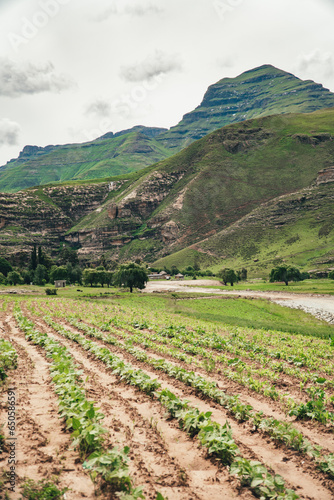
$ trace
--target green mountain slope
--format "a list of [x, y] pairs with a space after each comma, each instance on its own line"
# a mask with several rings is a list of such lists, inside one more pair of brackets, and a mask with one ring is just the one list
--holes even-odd
[[84, 179], [95, 179], [124, 174], [138, 170], [169, 156], [171, 153], [166, 150], [162, 144], [157, 142], [155, 138], [163, 129], [158, 129], [142, 127], [137, 127], [133, 129], [116, 134], [109, 133], [99, 139], [83, 144], [71, 144], [63, 146], [49, 146], [45, 148], [40, 148], [33, 146], [26, 146], [18, 159], [10, 162], [0, 169], [0, 192], [14, 192], [29, 187], [57, 181], [61, 182]]
[[281, 195], [290, 193], [308, 186], [317, 178], [318, 171], [334, 164], [334, 108], [328, 110], [305, 114], [282, 115], [259, 118], [227, 126], [208, 135], [172, 157], [142, 171], [136, 180], [125, 187], [122, 192], [115, 191], [112, 196], [98, 211], [91, 213], [68, 231], [68, 241], [80, 244], [85, 252], [96, 253], [107, 250], [123, 259], [139, 256], [149, 261], [174, 253], [213, 235], [228, 227], [264, 203]]
[[175, 265], [182, 268], [186, 265], [200, 264], [204, 268], [211, 267], [215, 272], [224, 267], [230, 267], [236, 269], [246, 267], [252, 276], [267, 276], [271, 268], [282, 263], [295, 266], [306, 271], [334, 268], [334, 167], [326, 171], [328, 179], [318, 179], [321, 184], [316, 183], [312, 186], [292, 194], [277, 198], [259, 207], [246, 216], [219, 233], [205, 240], [157, 261], [155, 265], [164, 266]]
[[82, 144], [70, 144], [62, 146], [48, 146], [44, 148], [33, 146], [26, 146], [17, 160], [12, 160], [0, 169], [0, 192], [14, 192], [24, 188], [54, 182], [104, 178], [136, 171], [169, 157], [205, 135], [228, 124], [240, 122], [251, 118], [284, 113], [308, 113], [316, 110], [334, 106], [334, 93], [311, 81], [303, 81], [288, 73], [269, 65], [265, 65], [246, 72], [235, 78], [225, 78], [209, 87], [200, 106], [190, 113], [186, 114], [179, 124], [168, 131], [160, 128], [138, 127], [115, 134], [111, 132], [96, 140]]
[[[17, 193], [0, 194], [0, 253], [28, 251], [33, 241], [55, 250], [63, 240], [78, 248], [82, 259], [96, 261], [102, 253], [106, 258], [125, 260], [139, 258], [168, 265], [174, 263], [180, 266], [194, 263], [196, 258], [202, 266], [243, 265], [259, 274], [261, 266], [268, 266], [292, 255], [300, 255], [300, 261], [293, 260], [298, 264], [309, 268], [331, 259], [333, 245], [331, 228], [333, 208], [333, 183], [315, 185], [319, 171], [334, 166], [334, 108], [307, 114], [293, 114], [264, 117], [233, 124], [220, 129], [197, 141], [179, 153], [157, 164], [127, 175], [98, 181], [80, 180], [31, 188]], [[320, 176], [334, 175], [331, 168]], [[308, 247], [305, 243], [308, 237], [312, 240]], [[298, 192], [304, 189], [306, 194]]]
[[235, 78], [225, 78], [210, 87], [206, 93], [202, 102], [195, 110], [185, 115], [180, 123], [166, 132], [161, 134], [158, 138], [166, 147], [180, 150], [195, 140], [199, 139], [211, 132], [228, 124], [238, 122], [257, 117], [286, 113], [306, 113], [334, 106], [334, 94], [311, 80], [303, 81], [291, 74], [269, 65], [265, 65], [243, 73]]

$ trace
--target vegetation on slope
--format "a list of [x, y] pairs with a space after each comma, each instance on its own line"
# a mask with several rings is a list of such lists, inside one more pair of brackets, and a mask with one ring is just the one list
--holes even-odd
[[[127, 216], [108, 217], [108, 202], [99, 213], [92, 213], [71, 229], [71, 234], [107, 228], [116, 231], [117, 237], [123, 236], [131, 240], [121, 251], [123, 255], [133, 256], [133, 240], [139, 240], [146, 243], [135, 244], [143, 249], [138, 256], [147, 259], [148, 240], [156, 245], [156, 251], [149, 250], [150, 261], [186, 248], [227, 228], [266, 202], [279, 196], [310, 186], [317, 178], [319, 170], [331, 166], [334, 154], [334, 109], [307, 114], [274, 116], [251, 120], [225, 127], [196, 142], [181, 152], [155, 166], [146, 169], [145, 173], [112, 200], [120, 212], [126, 208]], [[205, 266], [220, 262], [226, 252], [208, 248]], [[252, 257], [246, 235], [247, 242], [237, 240], [237, 248], [245, 247], [244, 252]], [[192, 264], [193, 259], [189, 258], [189, 253], [196, 255], [196, 248], [190, 248], [187, 252], [187, 263]], [[166, 232], [166, 224], [173, 224], [174, 233]]]
[[28, 187], [55, 182], [61, 182], [74, 180], [95, 179], [126, 174], [143, 168], [169, 156], [171, 153], [153, 138], [145, 134], [145, 126], [142, 130], [131, 130], [126, 133], [110, 137], [109, 134], [94, 141], [81, 144], [72, 144], [43, 149], [39, 151], [32, 150], [31, 154], [23, 154], [21, 158], [9, 163], [0, 169], [0, 192], [14, 192]]
[[240, 122], [252, 118], [285, 113], [306, 113], [334, 106], [334, 94], [311, 80], [303, 81], [291, 74], [269, 65], [263, 66], [247, 71], [235, 78], [225, 78], [210, 86], [206, 93], [202, 102], [195, 110], [185, 115], [180, 123], [166, 132], [161, 134], [157, 139], [167, 146], [179, 150], [196, 140], [217, 129], [234, 122]]
[[248, 215], [228, 228], [201, 242], [157, 261], [156, 265], [169, 267], [173, 264], [181, 268], [190, 263], [199, 262], [204, 267], [211, 266], [212, 270], [217, 271], [222, 266], [237, 268], [246, 267], [253, 276], [267, 276], [273, 266], [283, 263], [287, 263], [307, 271], [334, 267], [334, 227], [332, 215], [334, 208], [334, 182], [310, 187], [290, 195], [282, 196], [257, 208]]
[[170, 156], [200, 138], [215, 130], [231, 123], [239, 122], [252, 118], [285, 113], [305, 113], [334, 106], [334, 94], [312, 81], [303, 81], [291, 74], [269, 65], [265, 65], [245, 72], [235, 78], [225, 78], [209, 87], [200, 106], [193, 111], [185, 115], [180, 123], [168, 131], [158, 128], [138, 126], [114, 134], [110, 132], [95, 140], [87, 143], [44, 147], [26, 146], [17, 160], [12, 160], [0, 169], [0, 191], [13, 192], [32, 186], [63, 181], [104, 178], [136, 171]]

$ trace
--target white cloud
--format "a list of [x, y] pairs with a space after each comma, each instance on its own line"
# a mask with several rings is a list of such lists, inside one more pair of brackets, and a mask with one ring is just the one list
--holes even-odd
[[18, 137], [21, 129], [20, 128], [19, 124], [10, 120], [6, 118], [2, 119], [0, 119], [0, 146], [5, 145], [16, 145], [18, 142]]
[[96, 115], [97, 117], [101, 117], [101, 118], [109, 116], [111, 111], [111, 104], [107, 101], [101, 99], [97, 99], [89, 104], [86, 109], [86, 114], [91, 115]]
[[151, 14], [159, 14], [163, 12], [162, 7], [152, 3], [145, 4], [139, 5], [133, 5], [129, 4], [121, 7], [118, 6], [114, 3], [106, 9], [95, 16], [94, 20], [98, 22], [102, 22], [108, 19], [113, 16], [118, 15], [129, 15], [135, 17], [142, 17]]
[[125, 12], [128, 14], [136, 16], [143, 16], [149, 14], [158, 14], [164, 11], [163, 10], [162, 8], [154, 4], [149, 3], [151, 4], [137, 5], [129, 5], [125, 7]]
[[234, 56], [219, 56], [216, 61], [219, 67], [222, 68], [232, 68], [234, 65], [236, 61], [237, 57], [233, 55]]
[[334, 72], [334, 58], [333, 53], [329, 52], [323, 52], [318, 49], [316, 49], [308, 54], [304, 54], [300, 56], [297, 65], [298, 69], [301, 73], [305, 75], [313, 73], [318, 73], [322, 74], [327, 77], [332, 76]]
[[0, 96], [17, 97], [27, 94], [35, 94], [43, 92], [59, 92], [68, 89], [74, 85], [65, 75], [60, 75], [56, 74], [53, 65], [49, 62], [39, 66], [31, 63], [18, 63], [2, 56], [0, 59]]
[[97, 14], [93, 17], [93, 20], [97, 22], [101, 22], [105, 21], [111, 17], [119, 14], [119, 11], [116, 5], [111, 5], [111, 6]]
[[175, 71], [182, 71], [182, 64], [178, 55], [172, 55], [166, 54], [160, 51], [156, 51], [155, 53], [147, 57], [144, 61], [130, 65], [121, 67], [121, 77], [126, 80], [132, 82], [138, 82], [151, 79], [157, 76]]

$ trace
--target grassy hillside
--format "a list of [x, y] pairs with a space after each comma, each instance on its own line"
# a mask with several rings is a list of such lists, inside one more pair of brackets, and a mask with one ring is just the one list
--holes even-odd
[[[168, 131], [166, 129], [140, 126], [114, 134], [110, 132], [96, 140], [82, 144], [71, 144], [60, 146], [48, 146], [44, 148], [33, 146], [26, 146], [17, 159], [0, 168], [0, 192], [15, 192], [28, 187], [55, 182], [102, 178], [130, 173], [139, 170], [171, 156], [207, 134], [228, 124], [241, 122], [248, 119], [276, 114], [297, 113], [308, 113], [316, 110], [334, 106], [334, 94], [312, 81], [303, 81], [290, 74], [269, 65], [265, 65], [246, 72], [235, 78], [225, 78], [209, 87], [201, 104], [193, 111], [185, 115], [180, 123]], [[230, 144], [231, 153], [239, 146]]]
[[180, 123], [166, 132], [161, 134], [158, 138], [165, 146], [179, 150], [215, 130], [231, 123], [238, 122], [257, 117], [286, 113], [307, 113], [334, 106], [334, 94], [311, 80], [303, 81], [291, 74], [269, 65], [265, 65], [245, 72], [235, 78], [225, 78], [209, 87], [201, 104], [193, 111], [185, 115]]
[[231, 267], [237, 269], [243, 267], [247, 268], [251, 276], [262, 276], [267, 277], [271, 268], [282, 263], [294, 265], [305, 271], [326, 269], [334, 267], [334, 174], [333, 181], [326, 184], [316, 185], [293, 194], [280, 197], [261, 206], [242, 219], [215, 235], [191, 247], [159, 260], [156, 264], [160, 266], [167, 266], [176, 265], [181, 268], [188, 264], [200, 263], [203, 268], [210, 267], [213, 271], [217, 271], [223, 267]]
[[[0, 209], [1, 239], [4, 245], [17, 241], [17, 235], [7, 230], [12, 226], [24, 228], [24, 240], [29, 241], [29, 229], [39, 233], [39, 228], [56, 244], [52, 235], [56, 226], [58, 242], [63, 239], [79, 248], [82, 255], [96, 259], [102, 254], [113, 259], [125, 260], [139, 258], [152, 262], [161, 259], [159, 263], [182, 266], [199, 260], [202, 266], [216, 269], [223, 264], [238, 267], [245, 265], [256, 275], [273, 264], [294, 256], [294, 263], [304, 268], [326, 265], [323, 260], [331, 261], [331, 231], [323, 238], [333, 210], [330, 184], [311, 189], [304, 204], [295, 200], [294, 193], [313, 185], [320, 170], [334, 165], [334, 108], [307, 114], [274, 115], [233, 124], [222, 128], [197, 141], [174, 156], [132, 173], [99, 181], [78, 180], [52, 184], [28, 190], [21, 194], [4, 196]], [[38, 208], [39, 202], [26, 213], [20, 199], [24, 200], [24, 193], [38, 197], [46, 206], [42, 213]], [[283, 195], [293, 196], [285, 199], [283, 209], [280, 201], [271, 205], [271, 201]], [[116, 138], [123, 141], [122, 146], [128, 147], [129, 134], [125, 134]], [[61, 213], [63, 223], [59, 226], [57, 213]], [[301, 220], [293, 214], [295, 209], [297, 215], [304, 214]], [[102, 138], [101, 143], [110, 139]]]
[[145, 127], [141, 127], [139, 131], [137, 129], [113, 136], [107, 135], [94, 141], [82, 144], [72, 144], [54, 147], [25, 149], [18, 160], [9, 163], [0, 169], [0, 192], [14, 192], [29, 187], [58, 181], [61, 182], [73, 180], [95, 179], [126, 174], [143, 168], [171, 155], [161, 144], [157, 142], [148, 129], [149, 133], [145, 134]]
[[[317, 177], [318, 171], [333, 164], [334, 154], [334, 109], [305, 114], [270, 116], [227, 126], [196, 142], [176, 155], [152, 167], [148, 167], [137, 180], [118, 193], [97, 212], [91, 213], [70, 230], [69, 234], [97, 231], [109, 232], [110, 239], [121, 240], [119, 255], [125, 258], [132, 258], [137, 255], [151, 261], [186, 248], [227, 228], [262, 204], [277, 197], [309, 186]], [[211, 251], [210, 265], [220, 259], [221, 255]], [[118, 215], [110, 216], [111, 203]], [[193, 254], [194, 248], [186, 250]]]

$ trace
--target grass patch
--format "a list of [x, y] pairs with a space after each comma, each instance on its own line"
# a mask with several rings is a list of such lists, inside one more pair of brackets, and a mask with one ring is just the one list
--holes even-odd
[[[298, 282], [289, 282], [288, 287], [283, 283], [272, 283], [261, 280], [256, 280], [237, 283], [233, 287], [227, 286], [209, 286], [204, 288], [209, 288], [218, 289], [226, 291], [234, 290], [237, 291], [247, 290], [269, 292], [280, 292], [302, 294], [300, 293], [317, 294], [323, 294], [334, 295], [334, 281], [329, 279], [310, 279]], [[197, 285], [200, 286], [200, 280]]]
[[257, 299], [226, 298], [222, 299], [204, 299], [188, 301], [179, 301], [170, 308], [177, 314], [194, 318], [213, 323], [217, 323], [257, 329], [274, 330], [324, 338], [330, 338], [334, 333], [334, 327], [322, 321], [318, 320], [311, 315], [302, 311], [278, 305], [265, 300]]

